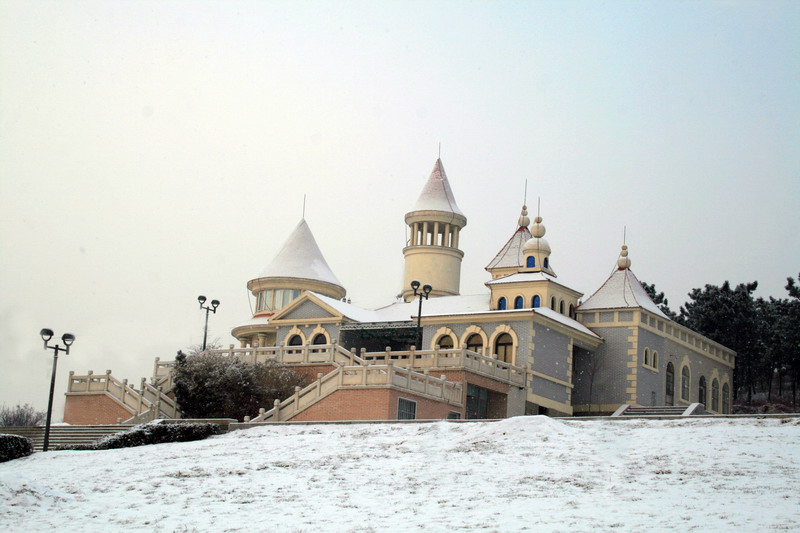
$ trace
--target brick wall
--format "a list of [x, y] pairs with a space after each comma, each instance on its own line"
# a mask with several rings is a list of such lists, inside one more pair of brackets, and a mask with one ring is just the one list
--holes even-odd
[[289, 368], [299, 374], [306, 376], [309, 380], [309, 384], [317, 380], [317, 374], [322, 373], [320, 374], [326, 375], [338, 367], [334, 365], [290, 365]]
[[464, 417], [463, 410], [445, 403], [439, 402], [415, 395], [388, 388], [350, 389], [341, 389], [336, 391], [329, 396], [300, 413], [290, 420], [295, 421], [367, 420], [392, 420], [397, 418], [397, 404], [400, 397], [417, 402], [416, 419], [445, 419], [450, 411], [457, 411]]
[[119, 419], [126, 420], [134, 414], [124, 408], [105, 393], [100, 394], [89, 394], [67, 395], [64, 410], [64, 422], [76, 425], [116, 424]]

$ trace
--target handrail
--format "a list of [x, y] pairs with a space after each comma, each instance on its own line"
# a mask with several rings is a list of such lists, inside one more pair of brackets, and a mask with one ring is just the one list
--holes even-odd
[[104, 392], [116, 399], [136, 417], [151, 411], [155, 411], [156, 417], [163, 416], [167, 418], [180, 418], [182, 414], [174, 400], [162, 392], [162, 390], [147, 383], [144, 377], [141, 382], [141, 389], [138, 391], [128, 384], [127, 378], [121, 381], [111, 375], [111, 371], [107, 370], [103, 375], [95, 375], [92, 371], [88, 371], [87, 375], [77, 376], [71, 370], [69, 377], [67, 393], [81, 393]]
[[272, 410], [260, 409], [258, 416], [244, 422], [252, 423], [287, 420], [312, 404], [340, 389], [390, 385], [412, 393], [433, 397], [458, 407], [463, 407], [462, 397], [464, 388], [461, 383], [452, 382], [391, 364], [385, 365], [361, 365], [340, 367], [324, 376], [320, 375], [317, 380], [304, 388], [297, 387], [293, 395], [283, 401], [275, 400]]

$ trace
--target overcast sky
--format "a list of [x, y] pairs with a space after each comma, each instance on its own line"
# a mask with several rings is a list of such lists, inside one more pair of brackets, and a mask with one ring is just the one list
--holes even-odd
[[44, 352], [37, 332], [44, 327], [77, 335], [72, 353], [59, 359], [56, 419], [60, 419], [68, 370], [105, 372], [134, 381], [151, 374], [153, 358], [171, 359], [177, 349], [202, 341], [203, 317], [195, 299], [200, 293], [223, 302], [210, 320], [211, 336], [231, 344], [230, 328], [252, 316], [246, 284], [267, 265], [300, 218], [306, 193], [306, 218], [330, 266], [356, 304], [373, 307], [388, 303], [401, 290], [404, 213], [411, 209], [435, 163], [438, 147], [457, 201], [469, 222], [462, 234], [462, 295], [486, 291], [484, 268], [514, 231], [527, 179], [530, 206], [539, 198], [558, 279], [590, 296], [612, 271], [626, 227], [633, 272], [665, 292], [676, 311], [691, 289], [709, 283], [759, 281], [759, 295], [784, 297], [785, 278], [800, 271], [797, 230], [800, 192], [800, 2], [718, 2], [29, 2], [0, 1], [0, 356], [0, 403], [46, 405], [53, 351]]

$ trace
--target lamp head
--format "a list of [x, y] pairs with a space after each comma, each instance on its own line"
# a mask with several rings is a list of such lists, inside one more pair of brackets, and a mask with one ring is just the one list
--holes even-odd
[[211, 306], [212, 306], [215, 311], [216, 309], [220, 304], [219, 300], [215, 300], [217, 299], [211, 301]]
[[51, 329], [45, 328], [40, 330], [40, 334], [44, 342], [46, 343], [52, 338], [54, 333]]
[[427, 284], [425, 285], [424, 285], [422, 289], [426, 298], [427, 299], [432, 289], [431, 285]]
[[411, 287], [414, 291], [416, 295], [416, 293], [420, 286], [420, 282], [417, 280], [413, 280], [410, 284]]
[[205, 303], [207, 299], [205, 296], [201, 295], [197, 298], [201, 306]]
[[64, 344], [68, 347], [72, 345], [75, 340], [75, 336], [74, 335], [69, 333], [66, 333], [62, 335], [62, 340]]

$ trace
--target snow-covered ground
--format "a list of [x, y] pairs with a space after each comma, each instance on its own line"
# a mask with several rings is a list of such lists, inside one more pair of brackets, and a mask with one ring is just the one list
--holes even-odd
[[338, 531], [664, 531], [800, 531], [800, 419], [701, 419], [689, 420], [561, 421], [543, 417], [521, 417], [498, 422], [468, 423], [358, 424], [270, 426], [235, 432], [199, 442], [92, 452], [50, 452], [0, 464], [0, 531], [24, 532], [59, 531], [105, 532], [110, 531], [262, 531], [295, 532]]

